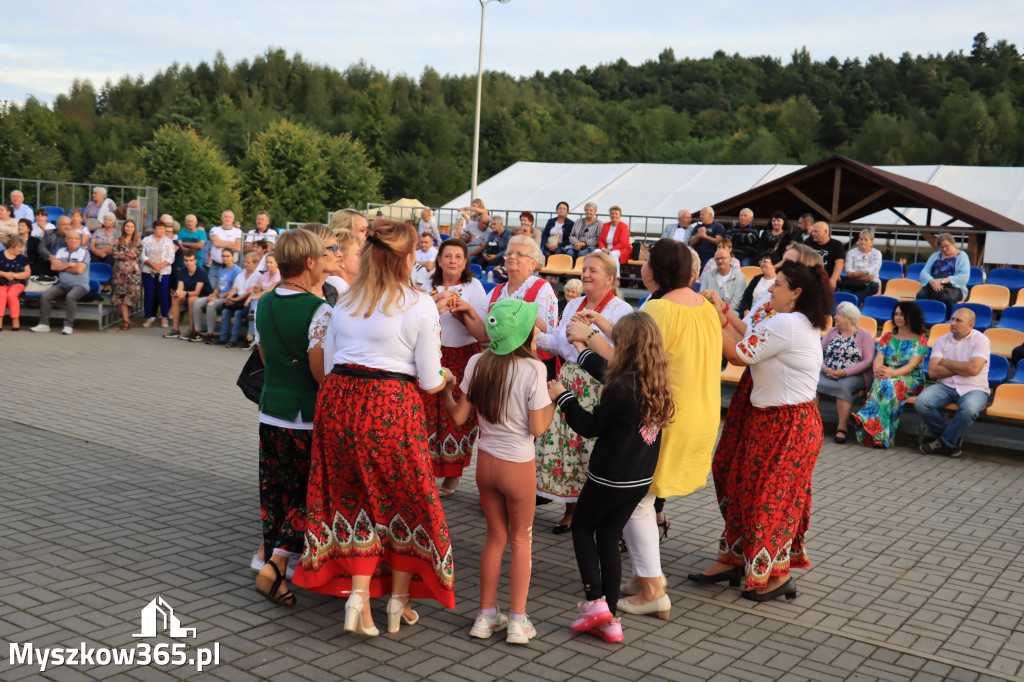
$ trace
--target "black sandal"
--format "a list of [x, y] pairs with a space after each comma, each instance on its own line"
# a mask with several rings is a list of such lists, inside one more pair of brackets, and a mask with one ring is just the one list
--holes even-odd
[[668, 537], [668, 531], [670, 527], [670, 524], [667, 518], [663, 522], [657, 523], [659, 530], [659, 543], [663, 543]]
[[834, 438], [834, 442], [838, 444], [844, 444], [847, 439], [847, 434], [845, 430], [838, 430]]
[[297, 605], [297, 600], [294, 594], [289, 590], [282, 594], [277, 594], [278, 590], [285, 578], [278, 567], [271, 561], [267, 561], [265, 565], [269, 565], [276, 574], [269, 589], [261, 589], [261, 584], [264, 588], [271, 579], [262, 575], [258, 575], [256, 580], [255, 589], [269, 601], [275, 604], [293, 607]]

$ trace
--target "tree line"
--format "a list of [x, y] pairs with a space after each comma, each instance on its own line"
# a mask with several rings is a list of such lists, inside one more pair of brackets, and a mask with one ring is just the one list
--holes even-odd
[[[178, 216], [189, 210], [211, 223], [227, 205], [247, 216], [269, 208], [275, 221], [323, 219], [329, 209], [408, 196], [436, 206], [468, 189], [476, 76], [440, 74], [428, 67], [417, 79], [403, 74], [392, 76], [361, 62], [342, 71], [272, 48], [261, 56], [229, 65], [219, 53], [211, 63], [173, 65], [149, 79], [127, 76], [98, 88], [80, 80], [50, 105], [31, 98], [0, 113], [0, 176], [148, 185], [159, 188], [162, 209]], [[720, 51], [705, 59], [678, 59], [671, 49], [636, 67], [624, 61], [523, 77], [485, 72], [479, 179], [484, 180], [516, 161], [694, 163], [808, 163], [837, 152], [870, 164], [1024, 165], [1024, 65], [1015, 45], [978, 33], [970, 50], [945, 54], [814, 61], [805, 49], [795, 51], [788, 62], [769, 56], [745, 57]]]

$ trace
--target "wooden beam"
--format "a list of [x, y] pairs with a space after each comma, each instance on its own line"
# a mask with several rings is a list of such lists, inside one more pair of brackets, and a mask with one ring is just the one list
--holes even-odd
[[830, 216], [829, 212], [801, 191], [791, 184], [786, 184], [785, 188], [823, 217], [827, 217], [830, 222], [837, 222]]
[[984, 254], [984, 244], [981, 238], [984, 233], [972, 233], [968, 235], [968, 253], [972, 266], [981, 267]]
[[892, 207], [887, 208], [900, 218], [910, 225], [917, 225], [912, 221], [906, 216], [899, 211]]
[[841, 185], [842, 169], [838, 164], [835, 169], [833, 190], [831, 220], [834, 222], [838, 222], [840, 189]]
[[856, 211], [880, 198], [888, 191], [885, 187], [876, 191], [860, 201], [845, 210], [835, 218], [834, 222], [843, 222], [847, 216], [851, 215]]
[[946, 227], [950, 225], [958, 219], [959, 218], [953, 217], [952, 217], [947, 220], [941, 224], [941, 227]]

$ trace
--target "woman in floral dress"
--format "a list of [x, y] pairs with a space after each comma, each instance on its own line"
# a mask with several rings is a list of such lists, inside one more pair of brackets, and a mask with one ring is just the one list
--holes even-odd
[[874, 379], [865, 406], [853, 416], [858, 442], [875, 447], [891, 447], [906, 401], [923, 390], [926, 377], [924, 359], [928, 352], [923, 314], [919, 306], [912, 302], [901, 302], [894, 309], [892, 319], [895, 330], [884, 334], [878, 342], [878, 350], [874, 362]]
[[141, 284], [141, 271], [139, 263], [140, 240], [134, 221], [129, 219], [124, 222], [120, 235], [113, 247], [112, 252], [115, 261], [112, 276], [111, 298], [114, 305], [120, 305], [123, 320], [121, 326], [122, 331], [130, 328], [131, 310], [137, 306]]

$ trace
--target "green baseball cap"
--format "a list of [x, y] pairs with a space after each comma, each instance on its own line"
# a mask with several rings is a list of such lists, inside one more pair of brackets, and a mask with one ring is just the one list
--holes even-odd
[[496, 303], [491, 307], [484, 320], [486, 330], [490, 339], [490, 350], [496, 355], [506, 355], [522, 345], [529, 338], [537, 318], [539, 307], [536, 302], [527, 302], [513, 298], [506, 298]]

